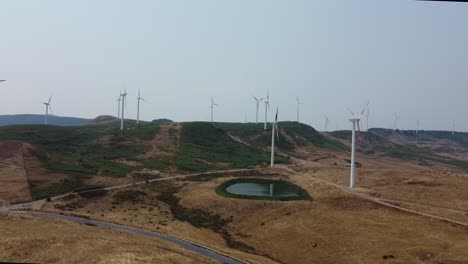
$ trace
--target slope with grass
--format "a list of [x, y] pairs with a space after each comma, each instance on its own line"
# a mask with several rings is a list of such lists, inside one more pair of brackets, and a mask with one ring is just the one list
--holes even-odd
[[[24, 125], [0, 127], [0, 141], [8, 141], [15, 140], [29, 145], [22, 153], [33, 199], [42, 198], [81, 189], [132, 182], [134, 177], [141, 179], [151, 178], [163, 173], [173, 173], [196, 172], [220, 169], [243, 168], [269, 163], [270, 156], [268, 152], [237, 142], [227, 135], [225, 131], [209, 123], [185, 123], [181, 124], [173, 123], [167, 124], [145, 123], [143, 124], [128, 124], [126, 130], [120, 131], [119, 127], [115, 124], [73, 127], [67, 127], [36, 125]], [[278, 157], [277, 162], [288, 162], [285, 158]]]
[[[321, 134], [312, 127], [298, 122], [278, 122], [279, 132], [279, 139], [276, 145], [278, 149], [291, 153], [294, 153], [297, 148], [304, 147], [312, 147], [340, 151], [346, 151], [348, 148], [343, 144], [337, 140], [328, 138]], [[268, 148], [271, 144], [271, 129], [264, 131], [264, 124], [242, 123], [216, 123], [217, 126], [227, 131], [231, 135], [254, 146], [261, 148]]]

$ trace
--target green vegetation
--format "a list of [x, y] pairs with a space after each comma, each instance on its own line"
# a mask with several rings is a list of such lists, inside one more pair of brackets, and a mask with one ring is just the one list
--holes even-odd
[[32, 183], [32, 193], [34, 198], [42, 198], [72, 191], [86, 186], [82, 181], [87, 177], [98, 174], [116, 177], [124, 177], [136, 167], [116, 161], [120, 159], [136, 160], [138, 155], [144, 154], [147, 148], [141, 141], [152, 138], [159, 130], [159, 126], [154, 124], [143, 124], [138, 129], [132, 128], [120, 132], [117, 126], [95, 126], [67, 127], [36, 125], [24, 125], [0, 127], [0, 140], [20, 140], [31, 144], [48, 154], [36, 155], [48, 170], [64, 172], [70, 176], [58, 182], [39, 188], [39, 183]]
[[231, 235], [227, 229], [227, 225], [233, 220], [232, 217], [228, 219], [225, 219], [219, 215], [202, 210], [184, 207], [179, 204], [180, 198], [174, 195], [182, 188], [182, 186], [178, 186], [170, 182], [158, 182], [147, 188], [158, 193], [158, 199], [168, 205], [173, 216], [176, 220], [187, 222], [198, 228], [207, 228], [220, 234], [225, 240], [228, 246], [234, 248], [250, 252], [254, 251], [254, 248], [240, 241], [238, 241]]
[[[179, 152], [176, 158], [175, 165], [180, 169], [187, 171], [198, 172], [223, 168], [245, 168], [263, 163], [267, 163], [270, 159], [269, 153], [243, 144], [235, 141], [229, 137], [223, 129], [215, 127], [214, 124], [198, 122], [192, 123], [185, 123], [181, 131], [180, 146]], [[277, 162], [286, 162], [285, 158], [277, 157]], [[226, 164], [224, 167], [221, 163]]]
[[[287, 151], [293, 151], [296, 146], [306, 146], [310, 144], [316, 147], [343, 150], [347, 150], [346, 146], [335, 140], [327, 138], [310, 126], [296, 122], [279, 122], [278, 126], [280, 130], [280, 137], [277, 145], [279, 149]], [[254, 124], [250, 123], [246, 124], [238, 123], [217, 123], [216, 125], [225, 130], [232, 135], [238, 137], [244, 141], [257, 147], [265, 148], [271, 146], [271, 125], [268, 125], [269, 129], [265, 132], [263, 124]]]
[[[262, 179], [254, 178], [255, 179], [249, 178], [237, 178], [230, 180], [226, 181], [217, 187], [215, 190], [218, 195], [230, 198], [248, 199], [255, 200], [272, 200], [279, 201], [302, 200], [312, 200], [309, 194], [305, 190], [298, 186], [287, 181], [279, 180]], [[242, 195], [230, 193], [226, 189], [230, 186], [237, 183], [246, 183], [275, 184], [280, 184], [286, 186], [294, 191], [298, 196], [285, 197], [273, 196], [260, 196]]]

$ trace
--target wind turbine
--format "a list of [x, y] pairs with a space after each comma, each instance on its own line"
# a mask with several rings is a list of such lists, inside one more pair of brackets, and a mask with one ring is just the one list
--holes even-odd
[[297, 121], [299, 124], [299, 112], [300, 104], [302, 104], [299, 100], [299, 99], [300, 98], [296, 97], [297, 105]]
[[44, 104], [46, 108], [45, 119], [45, 125], [49, 124], [48, 123], [48, 119], [49, 111], [49, 108], [52, 113], [52, 109], [50, 105], [51, 100], [52, 96], [50, 96], [48, 102], [43, 102], [43, 104]]
[[265, 98], [258, 99], [257, 97], [253, 96], [253, 97], [256, 102], [256, 124], [258, 123], [258, 119], [259, 105], [260, 101], [261, 101]]
[[120, 118], [120, 114], [121, 110], [120, 112], [121, 106], [121, 95], [118, 96], [120, 97], [116, 100], [118, 104], [118, 113], [117, 117]]
[[455, 133], [455, 126], [456, 128], [455, 120], [453, 120], [452, 125], [452, 137]]
[[215, 103], [212, 97], [211, 98], [211, 102], [212, 100], [211, 107], [211, 123], [213, 123], [213, 112], [214, 106], [218, 106], [219, 105]]
[[329, 119], [326, 115], [324, 116], [325, 120], [325, 132], [328, 132], [328, 127]]
[[121, 93], [121, 102], [122, 106], [121, 111], [121, 124], [120, 129], [123, 130], [124, 128], [124, 122], [125, 106], [126, 98], [127, 94], [125, 89], [124, 88], [124, 93]]
[[276, 136], [279, 141], [278, 121], [278, 107], [277, 109], [274, 123], [272, 125], [272, 136], [271, 153], [271, 162], [270, 166], [273, 166], [274, 164], [274, 159], [275, 141], [275, 133], [276, 131]]
[[356, 127], [360, 133], [360, 122], [361, 118], [364, 114], [369, 103], [368, 103], [359, 115], [355, 115], [351, 110], [352, 118], [348, 120], [353, 123], [352, 124], [352, 138], [351, 142], [352, 146], [351, 159], [351, 163], [350, 182], [350, 187], [351, 189], [355, 187], [355, 141]]
[[139, 124], [139, 120], [140, 106], [140, 101], [146, 101], [141, 97], [140, 92], [138, 89], [137, 107], [137, 124]]
[[395, 113], [394, 116], [394, 129], [397, 130], [398, 128], [398, 122], [400, 117]]
[[268, 116], [267, 116], [269, 108], [270, 110], [269, 95], [269, 91], [268, 91], [265, 103], [265, 115], [264, 130], [267, 130], [267, 120]]
[[370, 106], [368, 106], [366, 116], [366, 125], [367, 127], [366, 132], [369, 132], [369, 120], [370, 110]]

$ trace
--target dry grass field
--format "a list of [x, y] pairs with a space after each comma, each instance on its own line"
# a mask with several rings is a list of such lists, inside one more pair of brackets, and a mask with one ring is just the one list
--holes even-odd
[[14, 216], [0, 214], [0, 233], [2, 237], [0, 241], [0, 261], [7, 262], [52, 263], [179, 263], [214, 263], [209, 259], [187, 252], [182, 249], [164, 241], [92, 226], [29, 216]]
[[[103, 197], [85, 198], [76, 197], [69, 201], [62, 201], [48, 204], [43, 210], [52, 211], [68, 210], [67, 205], [74, 205], [82, 203], [71, 211], [66, 211], [99, 219], [136, 226], [180, 236], [222, 250], [242, 259], [257, 263], [277, 262], [282, 263], [354, 263], [436, 263], [457, 264], [468, 263], [468, 228], [386, 207], [368, 200], [360, 198], [324, 183], [316, 181], [313, 177], [319, 177], [346, 185], [348, 177], [346, 168], [331, 169], [327, 166], [302, 163], [294, 168], [301, 172], [292, 173], [277, 169], [271, 172], [273, 178], [287, 178], [307, 190], [313, 196], [313, 201], [260, 201], [233, 199], [218, 196], [214, 191], [217, 186], [228, 178], [224, 177], [191, 181], [174, 182], [169, 185], [183, 186], [175, 195], [180, 198], [179, 205], [185, 208], [200, 210], [230, 220], [225, 227], [232, 239], [248, 246], [251, 249], [233, 249], [229, 247], [221, 234], [209, 228], [199, 228], [175, 218], [168, 204], [159, 200], [157, 194], [168, 186], [158, 183], [138, 188], [144, 195], [133, 202], [116, 203], [116, 195], [123, 190], [110, 192]], [[413, 178], [415, 173], [417, 181], [428, 181], [439, 174], [414, 171], [407, 171], [403, 168], [399, 177], [388, 177], [390, 170], [369, 169], [360, 171], [360, 183], [366, 187], [358, 188], [360, 192], [373, 195], [381, 198], [385, 197], [456, 208], [466, 208], [462, 184], [467, 184], [468, 178], [462, 175], [446, 175], [433, 192], [441, 195], [420, 194], [435, 184], [408, 184], [401, 196], [393, 185], [402, 185], [405, 180], [404, 174], [412, 172], [407, 177]], [[381, 177], [387, 180], [388, 190], [376, 184]], [[452, 176], [459, 186], [450, 193]], [[443, 211], [425, 210], [433, 213], [448, 217]], [[458, 220], [467, 222], [466, 216], [458, 215]]]

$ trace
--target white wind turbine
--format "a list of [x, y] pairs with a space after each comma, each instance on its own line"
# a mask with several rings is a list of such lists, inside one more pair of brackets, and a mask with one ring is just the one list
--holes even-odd
[[300, 104], [302, 104], [299, 99], [300, 98], [296, 97], [297, 105], [297, 122], [299, 122], [299, 118]]
[[46, 126], [48, 124], [48, 120], [49, 110], [49, 108], [52, 113], [52, 109], [50, 105], [52, 96], [50, 96], [48, 102], [43, 102], [43, 104], [44, 104], [46, 108], [45, 115], [45, 122]]
[[452, 137], [455, 133], [455, 129], [456, 125], [455, 120], [453, 120], [452, 125]]
[[211, 123], [213, 123], [213, 116], [214, 106], [218, 106], [219, 105], [215, 103], [212, 97], [211, 98], [211, 103], [212, 101], [211, 106]]
[[352, 138], [351, 142], [352, 146], [351, 157], [351, 163], [350, 182], [350, 188], [354, 188], [355, 186], [355, 141], [356, 127], [360, 133], [360, 122], [361, 118], [364, 114], [369, 103], [368, 103], [359, 115], [355, 115], [351, 110], [352, 118], [348, 120], [353, 123], [352, 124]]
[[265, 98], [262, 98], [258, 99], [257, 97], [253, 96], [252, 96], [256, 102], [256, 124], [258, 123], [258, 119], [259, 107], [259, 103]]
[[279, 141], [278, 121], [278, 107], [277, 109], [274, 123], [272, 125], [272, 135], [271, 152], [271, 161], [270, 166], [274, 166], [274, 162], [275, 144], [275, 134], [276, 132], [276, 137]]
[[121, 112], [121, 124], [120, 129], [122, 130], [124, 129], [125, 107], [126, 98], [127, 94], [125, 89], [124, 88], [124, 93], [121, 93], [121, 105], [122, 103]]
[[325, 119], [325, 132], [328, 132], [328, 126], [329, 120], [328, 116], [325, 115], [324, 117]]
[[395, 112], [394, 117], [394, 129], [397, 130], [398, 128], [398, 123], [400, 118], [399, 115], [398, 116]]
[[120, 97], [116, 100], [118, 104], [118, 112], [116, 113], [118, 113], [117, 117], [120, 118], [121, 106], [121, 95], [118, 96]]
[[141, 97], [140, 92], [138, 89], [137, 107], [137, 124], [139, 124], [140, 108], [140, 101], [146, 101]]
[[267, 129], [268, 110], [270, 109], [269, 96], [269, 91], [267, 94], [266, 101], [264, 102], [265, 104], [265, 115], [264, 130], [268, 130]]

